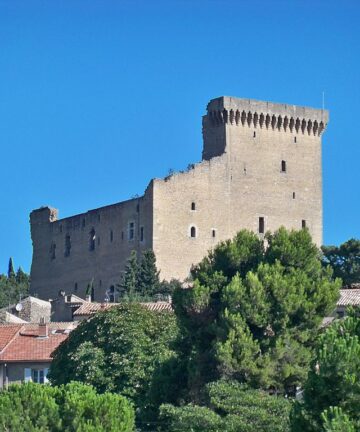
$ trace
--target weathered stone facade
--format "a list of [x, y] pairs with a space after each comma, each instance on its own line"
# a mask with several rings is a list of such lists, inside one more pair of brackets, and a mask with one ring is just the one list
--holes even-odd
[[31, 292], [45, 299], [56, 297], [60, 290], [84, 296], [87, 287], [93, 279], [94, 299], [103, 300], [106, 291], [117, 284], [131, 250], [141, 251], [150, 247], [154, 250], [162, 278], [184, 278], [188, 276], [191, 265], [198, 262], [218, 242], [232, 237], [239, 229], [246, 228], [260, 233], [282, 227], [298, 229], [308, 227], [316, 244], [322, 244], [322, 200], [321, 137], [328, 120], [328, 111], [295, 106], [228, 97], [221, 97], [210, 101], [203, 119], [203, 160], [187, 171], [173, 174], [163, 179], [152, 179], [142, 197], [90, 211], [86, 213], [63, 219], [57, 219], [57, 210], [47, 207], [34, 210], [30, 216], [33, 245], [33, 259], [31, 271]]

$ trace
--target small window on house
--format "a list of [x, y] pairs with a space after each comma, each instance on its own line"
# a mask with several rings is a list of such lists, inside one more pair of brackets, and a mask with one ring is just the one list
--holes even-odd
[[256, 136], [256, 132], [254, 130], [253, 134], [253, 138], [257, 137]]
[[216, 230], [214, 229], [212, 229], [212, 237], [215, 238], [216, 236]]
[[336, 312], [338, 317], [339, 318], [344, 318], [345, 314], [345, 311], [338, 311]]
[[53, 260], [56, 258], [56, 243], [54, 242], [52, 242], [50, 248], [50, 259]]
[[265, 224], [264, 217], [259, 217], [259, 225], [258, 230], [260, 234], [263, 234], [265, 231]]
[[95, 250], [95, 246], [96, 234], [94, 229], [93, 227], [89, 233], [89, 250], [91, 251]]
[[115, 288], [113, 284], [109, 289], [109, 293], [108, 298], [109, 296], [109, 301], [110, 303], [114, 303], [115, 301]]
[[286, 161], [282, 160], [281, 163], [281, 172], [286, 172]]
[[40, 384], [44, 384], [45, 380], [45, 376], [44, 369], [38, 369], [40, 370], [34, 369], [32, 369], [31, 372], [31, 376], [32, 382]]
[[294, 143], [297, 143], [297, 137], [295, 135], [294, 139]]
[[135, 229], [135, 224], [134, 222], [130, 222], [129, 225], [128, 234], [128, 238], [129, 240], [133, 240], [134, 239]]
[[194, 211], [196, 210], [196, 206], [195, 202], [192, 202], [191, 205], [191, 210]]
[[294, 191], [292, 195], [293, 199], [297, 198], [296, 197], [296, 195]]
[[192, 226], [190, 230], [190, 235], [192, 238], [196, 238], [196, 227]]
[[78, 289], [78, 285], [77, 281], [74, 285], [74, 290], [76, 293]]
[[64, 256], [66, 257], [70, 256], [71, 246], [71, 240], [70, 235], [66, 235], [65, 239], [65, 243]]
[[110, 230], [110, 242], [113, 242], [113, 232], [114, 231]]
[[306, 228], [306, 220], [302, 220], [302, 227], [303, 229]]
[[140, 229], [140, 241], [143, 242], [144, 240], [144, 229], [143, 225]]

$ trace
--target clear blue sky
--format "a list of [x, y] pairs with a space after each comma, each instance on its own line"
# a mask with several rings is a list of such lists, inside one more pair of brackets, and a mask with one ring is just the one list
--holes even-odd
[[323, 90], [331, 121], [323, 138], [324, 244], [338, 244], [352, 237], [360, 238], [360, 143], [358, 131], [360, 104], [360, 1], [303, 1], [158, 0], [129, 1], [113, 0], [0, 0], [0, 143], [1, 147], [0, 252], [0, 272], [6, 272], [9, 255], [14, 257], [15, 264], [29, 271], [32, 251], [28, 220], [30, 211], [43, 205], [51, 205], [60, 209], [60, 216], [64, 217], [142, 194], [151, 177], [164, 176], [170, 168], [177, 170], [201, 159], [201, 119], [210, 98], [227, 95], [316, 107], [321, 107]]

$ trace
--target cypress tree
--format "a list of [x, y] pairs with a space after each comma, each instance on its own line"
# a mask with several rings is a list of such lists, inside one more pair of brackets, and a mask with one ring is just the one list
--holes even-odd
[[134, 249], [131, 253], [126, 265], [122, 278], [118, 286], [121, 297], [125, 297], [132, 298], [134, 297], [138, 290], [138, 267], [137, 254]]
[[160, 284], [159, 276], [159, 272], [156, 266], [156, 259], [155, 254], [151, 249], [144, 251], [139, 267], [138, 274], [138, 291], [140, 295], [145, 296], [153, 296], [159, 292]]
[[8, 277], [9, 279], [13, 279], [15, 278], [15, 274], [13, 261], [12, 257], [10, 257], [8, 267]]

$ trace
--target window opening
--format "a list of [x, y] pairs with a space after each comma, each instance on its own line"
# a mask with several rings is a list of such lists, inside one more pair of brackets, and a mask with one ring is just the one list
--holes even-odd
[[140, 229], [140, 241], [144, 241], [144, 228], [143, 225]]
[[65, 247], [64, 256], [66, 257], [70, 256], [71, 246], [71, 240], [70, 235], [66, 235], [65, 240]]
[[293, 199], [295, 199], [296, 195], [295, 196], [295, 192], [293, 192]]
[[93, 284], [92, 283], [91, 292], [91, 301], [93, 302], [95, 298], [95, 288]]
[[89, 233], [89, 250], [91, 251], [95, 250], [95, 245], [96, 235], [95, 230], [93, 227]]
[[122, 230], [121, 235], [121, 239], [124, 240], [124, 233]]
[[302, 220], [302, 227], [303, 229], [306, 228], [306, 220]]
[[109, 301], [110, 303], [114, 303], [115, 301], [115, 288], [113, 284], [111, 287], [110, 285], [109, 292]]
[[256, 132], [254, 130], [253, 135], [254, 139], [256, 136]]
[[286, 172], [286, 161], [282, 160], [281, 163], [281, 170], [282, 172]]
[[129, 225], [129, 240], [133, 240], [134, 238], [135, 225], [134, 222], [130, 222]]
[[139, 212], [139, 204], [137, 204], [136, 207], [136, 211]]
[[110, 242], [113, 242], [113, 232], [114, 231], [110, 230]]
[[216, 230], [214, 229], [212, 229], [212, 237], [215, 238], [216, 236]]
[[54, 242], [52, 242], [50, 249], [50, 256], [51, 260], [54, 260], [56, 257], [56, 243]]
[[192, 202], [191, 205], [191, 210], [194, 211], [196, 210], [196, 206], [195, 202]]
[[42, 369], [38, 370], [36, 369], [32, 369], [32, 380], [34, 383], [43, 384], [44, 384], [44, 370]]
[[190, 230], [190, 235], [192, 238], [196, 238], [196, 227], [192, 226]]
[[82, 227], [84, 228], [86, 224], [86, 223], [85, 219], [82, 219]]
[[297, 137], [295, 135], [294, 139], [294, 143], [297, 143]]
[[260, 234], [263, 234], [265, 230], [265, 224], [264, 217], [259, 217], [259, 227], [258, 229]]
[[74, 291], [77, 292], [78, 288], [78, 283], [76, 282], [74, 286]]

